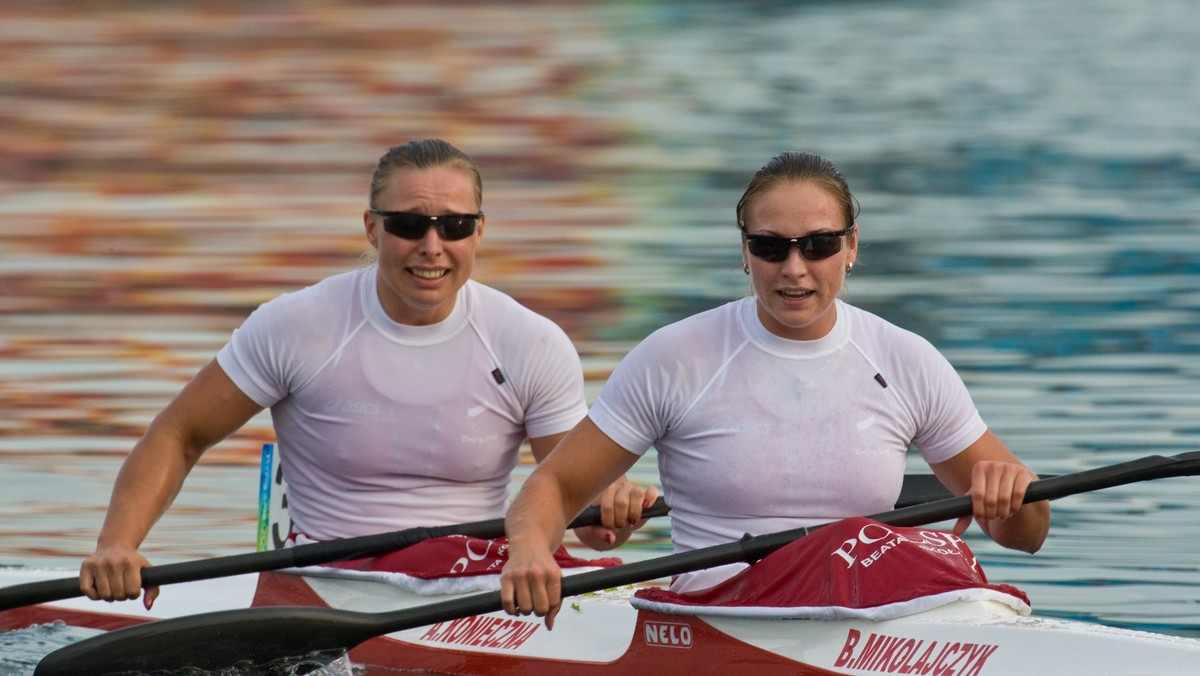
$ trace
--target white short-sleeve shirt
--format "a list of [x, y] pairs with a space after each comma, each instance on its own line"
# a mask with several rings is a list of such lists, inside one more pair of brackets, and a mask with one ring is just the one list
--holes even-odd
[[582, 368], [573, 344], [558, 326], [496, 290], [470, 280], [459, 292], [451, 316], [434, 326], [398, 325], [387, 316], [376, 294], [376, 266], [328, 278], [312, 287], [278, 297], [256, 309], [217, 356], [218, 363], [240, 389], [260, 405], [270, 408], [289, 489], [289, 512], [299, 532], [318, 541], [408, 528], [499, 518], [506, 510], [509, 481], [523, 440], [567, 432], [586, 414]]
[[[929, 464], [946, 461], [980, 438], [987, 429], [963, 383], [948, 361], [925, 339], [838, 300], [836, 325], [826, 337], [812, 341], [786, 340], [767, 331], [758, 318], [754, 298], [744, 298], [659, 329], [631, 351], [612, 374], [588, 415], [617, 444], [638, 456], [655, 447], [666, 501], [670, 504], [674, 546], [678, 552], [734, 541], [747, 533], [756, 535], [889, 510], [901, 491], [908, 447], [915, 445]], [[675, 589], [699, 589], [737, 571], [726, 566], [710, 574], [682, 576]]]

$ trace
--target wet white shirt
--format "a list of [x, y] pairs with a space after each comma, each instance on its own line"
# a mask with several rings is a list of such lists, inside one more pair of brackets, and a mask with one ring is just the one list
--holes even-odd
[[259, 405], [270, 408], [288, 486], [289, 511], [298, 532], [318, 541], [415, 527], [501, 518], [507, 506], [509, 482], [523, 440], [561, 433], [573, 427], [586, 413], [582, 367], [572, 342], [558, 326], [496, 290], [470, 280], [460, 291], [450, 317], [434, 326], [398, 325], [386, 315], [376, 292], [375, 265], [326, 279], [311, 287], [281, 296], [257, 308], [217, 355], [218, 363], [240, 389]]
[[[987, 429], [957, 372], [927, 340], [838, 300], [836, 325], [828, 336], [812, 341], [789, 341], [768, 332], [758, 319], [754, 298], [745, 298], [659, 329], [628, 354], [605, 385], [588, 416], [620, 446], [638, 455], [656, 447], [664, 497], [671, 506], [672, 534], [676, 552], [735, 541], [747, 532], [756, 535], [890, 510], [900, 493], [910, 443], [932, 464], [948, 460], [982, 436]], [[711, 586], [745, 566], [733, 566], [680, 577], [673, 588], [682, 591]]]

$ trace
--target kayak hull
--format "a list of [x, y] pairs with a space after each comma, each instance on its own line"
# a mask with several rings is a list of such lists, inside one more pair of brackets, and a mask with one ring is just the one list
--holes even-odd
[[[552, 632], [534, 618], [491, 613], [398, 632], [362, 642], [349, 656], [367, 674], [387, 674], [400, 670], [458, 674], [545, 674], [711, 673], [824, 675], [829, 674], [915, 674], [944, 676], [1026, 674], [1193, 674], [1200, 661], [1200, 641], [1071, 621], [1022, 616], [995, 601], [961, 602], [887, 621], [775, 619], [665, 614], [631, 607], [632, 587], [568, 598]], [[107, 604], [75, 599], [0, 612], [0, 632], [56, 622], [87, 630], [108, 631], [164, 618], [254, 606], [315, 606], [376, 613], [414, 607], [446, 598], [417, 595], [390, 584], [333, 574], [310, 575], [298, 571], [239, 576], [170, 586], [151, 612], [136, 601]], [[0, 583], [12, 584], [64, 576], [63, 570], [0, 569]]]
[[[634, 608], [627, 602], [635, 590], [626, 588], [568, 599], [550, 632], [539, 621], [494, 613], [391, 634], [364, 642], [350, 654], [355, 663], [463, 674], [613, 674], [661, 672], [707, 674], [734, 668], [738, 674], [1020, 674], [1192, 674], [1200, 661], [1200, 641], [1071, 621], [1022, 616], [1007, 605], [991, 601], [961, 602], [893, 620], [792, 620], [667, 614]], [[398, 594], [383, 585], [365, 585], [361, 581], [267, 573], [261, 576], [255, 605], [325, 605], [365, 612], [389, 612], [414, 601], [412, 594]]]

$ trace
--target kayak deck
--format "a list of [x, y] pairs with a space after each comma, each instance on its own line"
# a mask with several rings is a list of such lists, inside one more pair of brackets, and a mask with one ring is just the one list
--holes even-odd
[[[789, 620], [666, 614], [634, 608], [627, 603], [633, 588], [622, 588], [568, 599], [551, 632], [539, 621], [494, 613], [396, 633], [365, 642], [350, 653], [355, 663], [476, 674], [563, 674], [604, 674], [649, 673], [653, 668], [668, 673], [712, 673], [714, 664], [741, 674], [877, 674], [886, 673], [999, 674], [1191, 674], [1200, 662], [1200, 641], [1070, 621], [1022, 616], [1003, 604], [985, 601], [953, 604], [894, 620]], [[425, 601], [408, 593], [394, 593], [386, 584], [272, 573], [263, 574], [256, 603], [271, 605], [325, 605], [363, 612], [386, 612]]]
[[[362, 643], [350, 655], [357, 673], [380, 674], [416, 670], [462, 674], [548, 674], [704, 673], [734, 669], [740, 674], [1019, 674], [1191, 674], [1200, 662], [1200, 641], [1071, 621], [1019, 616], [1010, 608], [991, 602], [958, 603], [894, 620], [790, 620], [666, 614], [633, 608], [628, 602], [634, 588], [622, 588], [568, 598], [552, 632], [534, 618], [491, 613], [394, 633]], [[84, 629], [107, 631], [156, 619], [255, 605], [332, 607], [363, 612], [388, 612], [444, 599], [414, 594], [382, 582], [278, 572], [172, 585], [149, 613], [137, 601], [103, 604], [81, 598], [0, 612], [0, 631], [56, 622]], [[0, 569], [0, 585], [62, 576], [63, 570]]]

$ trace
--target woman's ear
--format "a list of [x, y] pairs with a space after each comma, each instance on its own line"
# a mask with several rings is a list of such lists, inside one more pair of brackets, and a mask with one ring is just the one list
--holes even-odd
[[855, 222], [855, 229], [849, 236], [848, 249], [849, 251], [847, 259], [847, 273], [857, 263], [858, 237], [859, 228]]
[[364, 225], [366, 237], [372, 248], [378, 249], [378, 230], [376, 226], [376, 220], [370, 210], [365, 210], [363, 214]]

